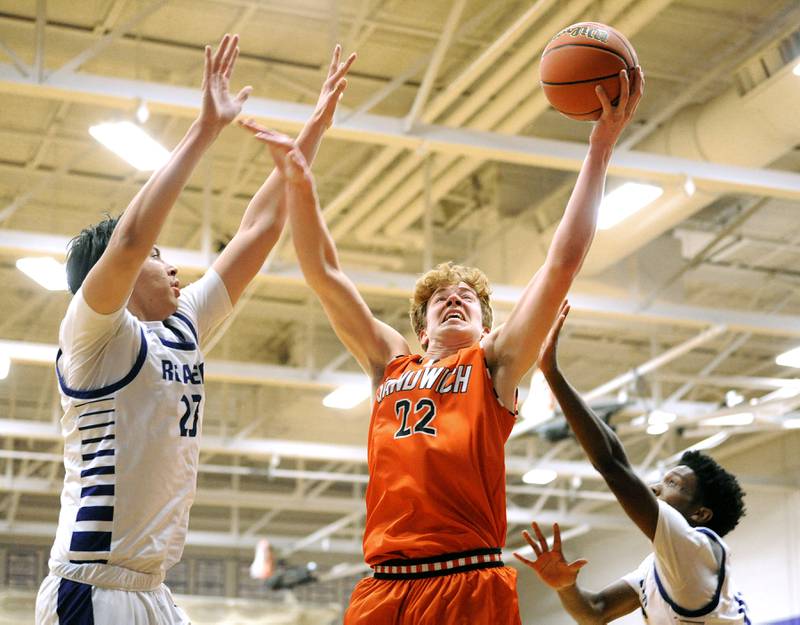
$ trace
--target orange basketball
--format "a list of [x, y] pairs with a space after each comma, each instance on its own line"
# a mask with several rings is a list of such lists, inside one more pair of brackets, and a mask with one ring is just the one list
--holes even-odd
[[637, 55], [630, 43], [621, 33], [604, 24], [592, 22], [581, 22], [568, 27], [556, 34], [543, 51], [540, 67], [540, 81], [545, 94], [552, 106], [567, 117], [578, 120], [597, 120], [602, 112], [602, 107], [595, 91], [596, 84], [602, 85], [612, 102], [617, 104], [620, 93], [619, 71], [627, 68], [630, 79], [632, 70], [638, 65]]

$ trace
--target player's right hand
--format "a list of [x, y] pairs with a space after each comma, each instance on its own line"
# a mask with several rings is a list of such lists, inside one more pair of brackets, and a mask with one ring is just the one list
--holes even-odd
[[534, 570], [542, 581], [556, 591], [575, 585], [580, 569], [589, 562], [583, 558], [569, 564], [565, 560], [562, 552], [560, 530], [558, 524], [554, 522], [553, 529], [554, 534], [552, 550], [549, 546], [537, 523], [533, 521], [532, 526], [537, 538], [536, 542], [526, 530], [521, 533], [536, 554], [536, 560], [531, 560], [517, 553], [513, 553], [516, 558]]
[[227, 34], [222, 38], [216, 51], [213, 55], [210, 46], [205, 47], [205, 60], [200, 121], [203, 126], [219, 130], [237, 117], [252, 90], [252, 86], [247, 86], [240, 90], [236, 96], [232, 96], [229, 91], [229, 83], [236, 60], [239, 56], [238, 35], [231, 36]]

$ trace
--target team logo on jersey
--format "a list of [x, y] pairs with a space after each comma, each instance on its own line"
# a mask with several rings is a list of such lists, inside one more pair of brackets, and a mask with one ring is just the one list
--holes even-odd
[[440, 394], [455, 393], [466, 393], [468, 388], [472, 369], [472, 365], [459, 365], [454, 368], [442, 367], [427, 367], [419, 369], [406, 371], [397, 378], [390, 378], [380, 385], [376, 392], [376, 400], [379, 404], [385, 397], [400, 391], [407, 391], [415, 389], [430, 390]]
[[199, 385], [204, 383], [204, 363], [196, 363], [192, 365], [184, 364], [162, 359], [162, 380], [179, 382], [186, 384], [195, 384]]

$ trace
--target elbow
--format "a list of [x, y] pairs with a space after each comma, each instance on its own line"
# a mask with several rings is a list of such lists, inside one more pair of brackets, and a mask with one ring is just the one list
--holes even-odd
[[592, 465], [596, 471], [602, 475], [608, 481], [614, 482], [620, 476], [628, 474], [630, 469], [629, 464], [613, 456], [609, 456], [604, 458], [593, 460]]
[[548, 273], [560, 281], [564, 281], [569, 284], [574, 280], [582, 267], [586, 252], [582, 251], [571, 250], [565, 252], [553, 254], [551, 258], [548, 258]]

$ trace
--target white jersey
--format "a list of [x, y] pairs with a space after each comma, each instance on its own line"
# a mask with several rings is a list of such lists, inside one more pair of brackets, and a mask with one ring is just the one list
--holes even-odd
[[181, 559], [187, 531], [189, 511], [195, 495], [200, 436], [204, 404], [204, 363], [199, 344], [232, 308], [222, 279], [213, 270], [181, 292], [177, 312], [162, 322], [140, 322], [125, 308], [110, 315], [99, 315], [87, 305], [80, 290], [74, 297], [61, 326], [56, 370], [62, 397], [65, 475], [58, 528], [49, 563], [52, 574], [87, 584], [129, 590], [151, 590], [159, 587], [168, 569]]
[[663, 501], [659, 501], [659, 516], [656, 533], [653, 542], [655, 551], [647, 556], [638, 568], [623, 578], [638, 593], [646, 621], [650, 625], [702, 624], [707, 625], [750, 625], [747, 606], [741, 594], [737, 592], [731, 577], [731, 556], [729, 548], [717, 534], [706, 528], [693, 528], [679, 512]]

